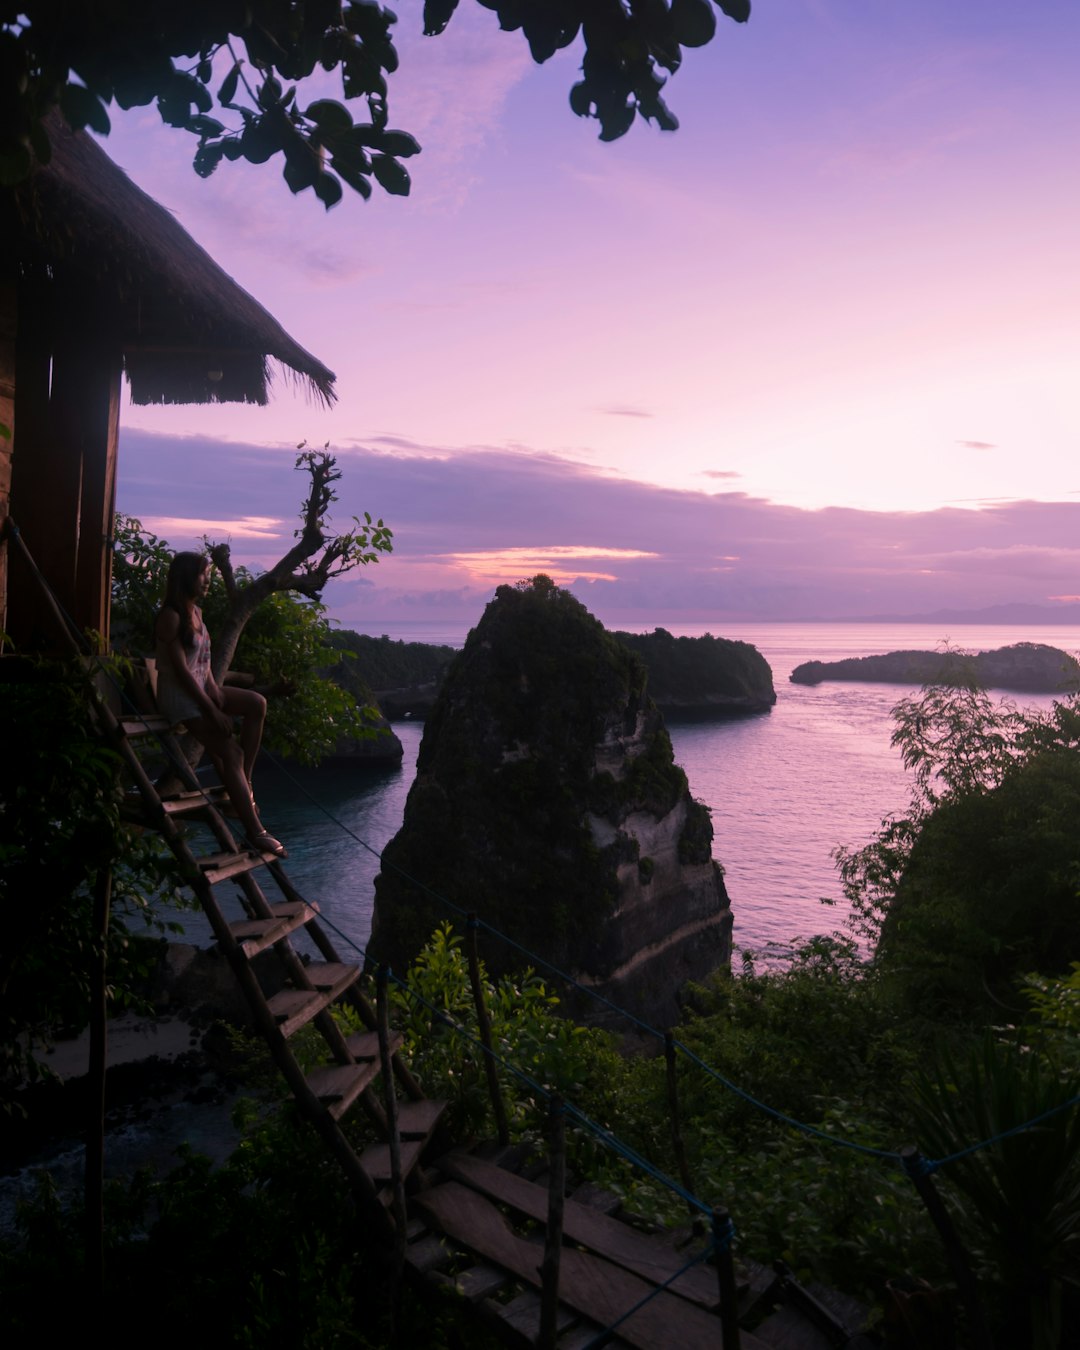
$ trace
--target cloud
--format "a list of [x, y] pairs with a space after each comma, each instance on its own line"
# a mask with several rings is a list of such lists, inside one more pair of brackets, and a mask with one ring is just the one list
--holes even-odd
[[[557, 575], [602, 618], [699, 621], [837, 618], [979, 608], [1006, 602], [1045, 603], [1048, 595], [1072, 594], [1080, 565], [1080, 502], [1001, 501], [975, 509], [953, 506], [927, 512], [876, 512], [834, 507], [808, 511], [739, 492], [665, 489], [608, 473], [580, 460], [527, 448], [420, 446], [408, 441], [405, 454], [388, 453], [385, 436], [379, 448], [352, 447], [338, 457], [343, 473], [330, 524], [343, 529], [367, 509], [394, 529], [394, 554], [333, 584], [326, 596], [332, 613], [353, 627], [399, 614], [474, 622], [494, 587], [544, 571]], [[120, 452], [119, 509], [155, 522], [173, 547], [189, 547], [203, 533], [233, 532], [237, 561], [268, 566], [289, 546], [307, 479], [294, 471], [292, 451], [124, 430]]]
[[602, 413], [606, 415], [634, 418], [651, 419], [656, 415], [649, 411], [639, 408], [628, 406], [612, 406], [598, 409]]
[[967, 448], [977, 450], [987, 450], [997, 448], [996, 444], [979, 440], [965, 439], [960, 439], [956, 443]]
[[701, 476], [713, 479], [737, 479], [743, 476], [740, 472], [729, 470], [701, 470]]

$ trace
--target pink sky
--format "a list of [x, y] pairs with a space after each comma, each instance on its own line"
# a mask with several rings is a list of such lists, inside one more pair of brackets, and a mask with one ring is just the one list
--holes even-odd
[[[272, 166], [225, 165], [206, 183], [192, 173], [184, 135], [160, 128], [153, 110], [115, 115], [108, 152], [338, 376], [339, 406], [325, 414], [282, 386], [271, 408], [124, 408], [120, 500], [177, 545], [198, 532], [233, 536], [237, 556], [272, 551], [297, 509], [288, 453], [299, 439], [340, 448], [346, 461], [341, 518], [368, 507], [396, 526], [400, 551], [335, 606], [353, 624], [363, 610], [463, 605], [538, 566], [660, 604], [682, 576], [722, 578], [727, 588], [700, 588], [701, 605], [777, 618], [781, 594], [794, 612], [898, 613], [942, 604], [1047, 599], [1080, 591], [1069, 529], [1007, 502], [1080, 503], [1077, 406], [1080, 198], [1077, 182], [1079, 8], [1071, 0], [868, 3], [863, 0], [759, 0], [748, 26], [721, 22], [717, 40], [688, 58], [667, 92], [683, 126], [671, 136], [641, 125], [615, 145], [601, 145], [565, 102], [580, 56], [572, 50], [536, 69], [519, 34], [499, 34], [494, 14], [467, 2], [440, 39], [420, 38], [419, 5], [401, 5], [391, 122], [421, 139], [410, 198], [347, 199], [327, 215], [308, 193], [293, 199]], [[198, 479], [176, 472], [185, 436], [208, 454]], [[845, 577], [816, 572], [850, 531]], [[537, 481], [565, 493], [530, 513]], [[871, 565], [874, 548], [894, 553], [894, 568]]]

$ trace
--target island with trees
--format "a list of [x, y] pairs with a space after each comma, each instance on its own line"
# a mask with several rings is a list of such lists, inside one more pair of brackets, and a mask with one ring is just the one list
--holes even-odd
[[940, 651], [915, 650], [829, 661], [811, 661], [800, 664], [791, 672], [790, 681], [797, 684], [814, 685], [827, 680], [893, 684], [973, 683], [985, 688], [1034, 693], [1059, 693], [1080, 686], [1080, 662], [1066, 652], [1045, 644], [1022, 642], [994, 650], [971, 654], [948, 649]]

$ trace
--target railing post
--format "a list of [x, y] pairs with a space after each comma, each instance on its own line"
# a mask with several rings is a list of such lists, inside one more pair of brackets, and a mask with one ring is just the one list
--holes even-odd
[[[675, 1044], [673, 1034], [667, 1030], [664, 1037], [664, 1049], [666, 1064], [666, 1078], [673, 1147], [682, 1185], [687, 1192], [694, 1194], [694, 1187], [687, 1160], [685, 1147], [681, 1131], [681, 1121], [679, 1107]], [[697, 1209], [688, 1201], [691, 1218], [696, 1221], [698, 1217]]]
[[561, 1097], [554, 1094], [549, 1098], [549, 1179], [548, 1212], [544, 1256], [541, 1268], [541, 1308], [538, 1350], [554, 1350], [556, 1341], [560, 1266], [562, 1244], [566, 1170], [564, 1109]]
[[378, 969], [376, 977], [377, 995], [377, 1033], [387, 1122], [388, 1144], [391, 1168], [394, 1226], [394, 1263], [395, 1279], [399, 1278], [403, 1267], [406, 1237], [406, 1209], [399, 1134], [397, 1101], [390, 1043], [388, 982], [390, 969], [383, 963]]
[[468, 914], [466, 929], [466, 945], [469, 973], [480, 1038], [484, 1050], [483, 1059], [499, 1142], [504, 1146], [509, 1143], [509, 1130], [505, 1107], [499, 1083], [493, 1051], [490, 1020], [487, 1009], [480, 974], [476, 934], [479, 922], [474, 911]]
[[734, 1235], [734, 1228], [728, 1210], [723, 1207], [714, 1207], [711, 1218], [713, 1239], [716, 1256], [720, 1304], [720, 1314], [723, 1350], [740, 1350], [740, 1331], [738, 1319], [737, 1292], [733, 1257], [731, 1248]]
[[93, 893], [93, 930], [100, 947], [94, 955], [91, 972], [90, 1047], [87, 1079], [89, 1083], [87, 1133], [85, 1157], [86, 1269], [88, 1288], [93, 1307], [100, 1312], [103, 1306], [105, 1273], [103, 1192], [104, 1178], [105, 1093], [107, 1064], [107, 955], [112, 879], [112, 869], [108, 868], [98, 874]]
[[946, 1208], [931, 1179], [931, 1170], [927, 1161], [916, 1146], [905, 1146], [899, 1153], [904, 1170], [914, 1185], [942, 1239], [958, 1290], [969, 1321], [972, 1343], [978, 1350], [993, 1350], [993, 1340], [978, 1291], [978, 1285], [965, 1251]]

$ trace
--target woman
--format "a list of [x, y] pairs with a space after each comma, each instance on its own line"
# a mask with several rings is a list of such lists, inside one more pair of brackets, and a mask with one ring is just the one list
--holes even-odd
[[[157, 703], [161, 713], [173, 724], [181, 722], [207, 750], [215, 764], [251, 848], [283, 858], [288, 854], [283, 845], [265, 830], [260, 822], [251, 789], [251, 776], [262, 735], [266, 709], [265, 697], [253, 690], [219, 686], [210, 669], [210, 643], [198, 602], [206, 596], [210, 581], [210, 561], [204, 554], [183, 551], [175, 555], [169, 567], [164, 604], [156, 619], [155, 630], [158, 677]], [[239, 741], [233, 736], [233, 718], [241, 719]]]

